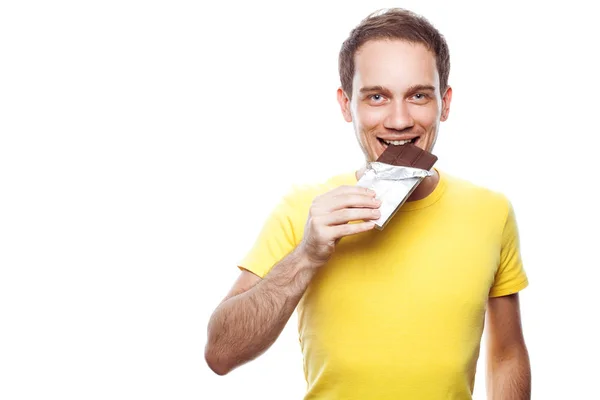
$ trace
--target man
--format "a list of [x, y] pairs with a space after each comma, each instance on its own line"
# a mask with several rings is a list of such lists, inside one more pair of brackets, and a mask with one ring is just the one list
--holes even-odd
[[[205, 357], [209, 366], [220, 376], [264, 353], [277, 338], [297, 305], [299, 318], [299, 332], [308, 389], [305, 399], [471, 399], [486, 310], [489, 325], [488, 368], [488, 399], [530, 399], [530, 364], [520, 322], [518, 292], [529, 284], [520, 257], [517, 226], [512, 206], [505, 196], [433, 169], [383, 231], [373, 230], [380, 203], [373, 192], [355, 185], [365, 169], [358, 171], [334, 177], [323, 184], [292, 190], [271, 214], [251, 251], [240, 264], [241, 276], [210, 319]], [[434, 148], [440, 123], [448, 118], [453, 90], [448, 86], [449, 54], [445, 40], [427, 20], [408, 11], [395, 9], [366, 17], [343, 44], [339, 59], [341, 86], [337, 96], [345, 120], [352, 123], [367, 162], [376, 160], [387, 146], [402, 145], [408, 140], [428, 152]]]

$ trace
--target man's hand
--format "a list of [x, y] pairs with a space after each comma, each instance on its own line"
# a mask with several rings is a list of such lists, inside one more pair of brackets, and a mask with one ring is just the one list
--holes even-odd
[[[310, 209], [308, 218], [305, 226], [304, 237], [299, 247], [310, 261], [318, 266], [324, 265], [334, 252], [336, 243], [343, 237], [371, 230], [376, 225], [371, 221], [380, 218], [379, 209], [381, 202], [375, 198], [376, 193], [372, 190], [357, 186], [341, 186], [315, 198]], [[364, 222], [348, 223], [352, 221], [360, 221]]]

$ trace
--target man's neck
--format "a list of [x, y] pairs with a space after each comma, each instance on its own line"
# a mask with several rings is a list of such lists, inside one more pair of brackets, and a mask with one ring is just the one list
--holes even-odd
[[[440, 178], [438, 172], [434, 169], [432, 169], [433, 175], [425, 178], [417, 187], [410, 196], [407, 200], [408, 202], [420, 200], [425, 198], [430, 195], [434, 191], [438, 184]], [[358, 181], [366, 171], [366, 166], [364, 166], [355, 172], [356, 178]]]

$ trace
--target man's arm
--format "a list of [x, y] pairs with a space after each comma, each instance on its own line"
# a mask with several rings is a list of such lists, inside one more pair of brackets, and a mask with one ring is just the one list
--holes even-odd
[[[356, 186], [341, 186], [315, 198], [310, 208], [301, 243], [269, 271], [265, 277], [257, 282], [250, 272], [240, 278], [230, 293], [231, 297], [227, 298], [217, 308], [209, 320], [207, 343], [205, 349], [205, 358], [210, 368], [219, 375], [223, 375], [237, 367], [257, 357], [269, 348], [278, 337], [318, 269], [324, 266], [332, 255], [339, 239], [373, 229], [375, 225], [371, 220], [378, 219], [380, 215], [379, 209], [380, 201], [375, 198], [375, 191]], [[349, 221], [361, 221], [350, 225]]]
[[487, 377], [487, 390], [488, 400], [531, 400], [531, 379], [530, 362], [522, 331], [518, 293], [510, 295], [490, 298], [488, 304], [487, 321], [488, 329]]
[[228, 296], [217, 308], [209, 321], [207, 343], [205, 349], [205, 358], [210, 368], [217, 374], [224, 375], [233, 369], [259, 356], [273, 344], [282, 331], [316, 271], [297, 249], [285, 258], [262, 280], [248, 271], [244, 271]]

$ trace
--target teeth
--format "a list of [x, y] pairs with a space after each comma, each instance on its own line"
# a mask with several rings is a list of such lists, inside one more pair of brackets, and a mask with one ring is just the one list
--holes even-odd
[[383, 139], [384, 142], [389, 145], [403, 145], [412, 141], [412, 139], [410, 140], [395, 140], [391, 141]]

